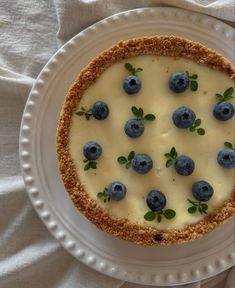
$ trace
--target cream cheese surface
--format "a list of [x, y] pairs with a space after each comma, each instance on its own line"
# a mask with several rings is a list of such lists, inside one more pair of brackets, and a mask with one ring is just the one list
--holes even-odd
[[[234, 169], [225, 169], [219, 166], [216, 159], [219, 151], [224, 148], [223, 143], [228, 141], [234, 144], [234, 118], [224, 122], [216, 120], [212, 112], [216, 102], [215, 93], [222, 93], [228, 88], [233, 86], [233, 82], [223, 73], [185, 59], [162, 56], [138, 56], [114, 64], [103, 73], [94, 84], [87, 89], [77, 107], [77, 111], [83, 106], [88, 109], [98, 100], [106, 102], [111, 112], [106, 120], [99, 121], [91, 117], [89, 121], [73, 113], [69, 142], [70, 153], [76, 167], [78, 178], [91, 198], [96, 199], [112, 216], [126, 218], [135, 223], [154, 226], [160, 229], [180, 229], [202, 219], [205, 215], [199, 213], [189, 214], [187, 210], [190, 205], [186, 199], [195, 200], [191, 191], [193, 183], [200, 180], [204, 180], [210, 183], [214, 189], [214, 195], [207, 203], [209, 207], [208, 213], [212, 211], [228, 198], [234, 188]], [[150, 190], [158, 190], [164, 193], [167, 199], [166, 209], [175, 209], [176, 217], [170, 220], [163, 219], [160, 224], [156, 221], [148, 222], [144, 219], [144, 215], [149, 209], [146, 203], [146, 196]], [[186, 129], [179, 129], [172, 123], [172, 113], [182, 105], [191, 108], [202, 121], [201, 127], [205, 129], [206, 134], [201, 136]], [[135, 118], [131, 111], [131, 106], [142, 107], [145, 113], [150, 113], [156, 115], [156, 120], [145, 124], [145, 132], [139, 137], [134, 139], [127, 136], [124, 131], [124, 126], [127, 120]], [[127, 169], [116, 161], [119, 156], [127, 156], [132, 149], [136, 153], [146, 153], [153, 159], [153, 169], [145, 175], [140, 175], [131, 169]], [[183, 93], [177, 94], [171, 91], [168, 86], [168, 81], [171, 73], [187, 71], [191, 74], [198, 74], [198, 91], [193, 92], [189, 89]], [[182, 176], [176, 173], [174, 167], [166, 168], [166, 159], [164, 155], [174, 146], [179, 155], [187, 155], [195, 161], [195, 170], [191, 176]], [[142, 88], [136, 95], [127, 95], [122, 87], [123, 81], [130, 73], [123, 67], [127, 61], [137, 68], [141, 67], [144, 71], [137, 73], [142, 83]], [[103, 191], [112, 181], [121, 181], [127, 186], [127, 194], [123, 200], [104, 203], [97, 197], [97, 193]], [[95, 141], [101, 145], [103, 151], [101, 156], [97, 161], [97, 169], [84, 171], [83, 154], [83, 145], [89, 141]]]

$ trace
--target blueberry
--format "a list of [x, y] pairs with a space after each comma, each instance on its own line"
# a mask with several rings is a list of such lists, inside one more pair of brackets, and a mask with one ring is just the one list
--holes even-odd
[[92, 113], [93, 117], [97, 119], [98, 120], [103, 120], [107, 118], [109, 114], [109, 109], [106, 103], [102, 102], [103, 101], [98, 101], [93, 105], [92, 109]]
[[192, 174], [194, 170], [195, 166], [194, 162], [190, 157], [183, 155], [178, 157], [176, 162], [175, 164], [176, 172], [181, 175], [184, 176], [188, 176]]
[[176, 127], [177, 126], [179, 128], [188, 128], [192, 126], [196, 118], [196, 116], [194, 112], [189, 108], [183, 106], [175, 110], [173, 114], [172, 119]]
[[113, 182], [109, 185], [108, 190], [108, 196], [113, 200], [117, 201], [121, 200], [125, 197], [126, 193], [127, 190], [125, 185], [122, 183], [118, 181], [114, 181], [116, 182]]
[[144, 124], [142, 120], [136, 119], [131, 119], [127, 121], [124, 128], [126, 135], [132, 138], [136, 138], [142, 135], [144, 131]]
[[149, 208], [153, 211], [159, 211], [163, 209], [166, 205], [166, 199], [165, 195], [161, 192], [156, 190], [153, 190], [149, 192], [147, 196], [146, 202]]
[[138, 93], [141, 88], [141, 81], [137, 76], [131, 75], [132, 76], [128, 76], [125, 80], [124, 78], [123, 87], [123, 88], [127, 94], [134, 94]]
[[189, 78], [187, 74], [185, 73], [179, 72], [175, 72], [177, 73], [172, 74], [169, 79], [169, 86], [172, 91], [176, 93], [181, 93], [188, 89], [189, 85]]
[[208, 182], [204, 181], [198, 181], [194, 183], [192, 187], [192, 193], [195, 198], [200, 201], [208, 201], [212, 196], [214, 192], [213, 188]]
[[223, 102], [219, 103], [214, 107], [213, 114], [215, 118], [221, 121], [226, 121], [233, 117], [234, 113], [234, 108], [232, 104], [227, 102]]
[[87, 142], [84, 146], [83, 149], [83, 153], [86, 158], [86, 159], [91, 160], [95, 160], [99, 158], [102, 152], [102, 150], [101, 146], [97, 143], [93, 141], [89, 141], [91, 142]]
[[217, 160], [220, 166], [222, 166], [224, 168], [235, 168], [235, 150], [229, 149], [224, 149], [220, 151], [217, 156]]
[[151, 158], [146, 154], [136, 154], [132, 162], [132, 167], [137, 173], [144, 174], [148, 173], [152, 168], [153, 166], [153, 162]]

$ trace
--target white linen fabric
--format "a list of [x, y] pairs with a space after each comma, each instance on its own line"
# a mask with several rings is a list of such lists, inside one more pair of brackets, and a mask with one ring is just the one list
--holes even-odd
[[[143, 288], [147, 286], [133, 284], [113, 279], [96, 272], [80, 263], [67, 253], [49, 233], [41, 222], [33, 209], [26, 193], [20, 170], [18, 156], [18, 141], [20, 122], [24, 106], [29, 92], [36, 77], [45, 64], [57, 49], [70, 38], [89, 25], [105, 17], [121, 11], [141, 7], [169, 5], [201, 12], [229, 21], [234, 21], [234, 0], [220, 0], [215, 1], [205, 0], [177, 0], [173, 1], [141, 0], [126, 1], [122, 0], [36, 0], [0, 0], [0, 288], [9, 288], [13, 287], [24, 288], [51, 288], [55, 287], [62, 288]], [[233, 270], [230, 270], [210, 279], [182, 287], [231, 288], [235, 286]]]

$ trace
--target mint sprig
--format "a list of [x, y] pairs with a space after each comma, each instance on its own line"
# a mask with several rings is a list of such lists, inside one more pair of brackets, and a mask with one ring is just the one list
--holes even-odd
[[177, 151], [176, 151], [175, 147], [172, 147], [169, 153], [165, 153], [164, 155], [167, 159], [166, 163], [166, 167], [168, 168], [176, 163], [178, 155]]
[[188, 213], [193, 214], [197, 212], [197, 211], [201, 214], [207, 214], [208, 206], [207, 204], [203, 203], [200, 202], [202, 201], [193, 201], [189, 199], [187, 199], [188, 202], [193, 205], [188, 208]]
[[217, 104], [222, 103], [220, 102], [225, 102], [229, 101], [229, 100], [234, 98], [233, 94], [234, 90], [233, 87], [230, 87], [224, 91], [223, 95], [222, 95], [218, 93], [216, 93], [216, 100], [218, 101]]
[[101, 199], [102, 201], [106, 203], [106, 202], [110, 202], [110, 197], [108, 195], [108, 190], [106, 186], [104, 190], [102, 191], [104, 192], [98, 192], [97, 194], [97, 198]]
[[190, 87], [191, 91], [197, 91], [198, 89], [198, 81], [197, 83], [198, 75], [196, 74], [192, 74], [191, 76], [187, 70], [186, 73], [189, 79], [190, 83]]
[[129, 169], [131, 167], [132, 161], [135, 155], [135, 152], [133, 151], [131, 151], [128, 155], [127, 159], [125, 156], [121, 156], [117, 158], [118, 163], [122, 165], [125, 165], [126, 169]]
[[201, 119], [196, 119], [193, 124], [189, 129], [190, 132], [195, 132], [195, 131], [200, 135], [202, 136], [205, 135], [205, 129], [201, 128], [197, 128], [201, 125], [202, 120], [201, 122]]
[[161, 222], [163, 217], [164, 217], [169, 220], [175, 217], [176, 216], [176, 212], [174, 210], [170, 209], [166, 209], [165, 211], [163, 210], [161, 210], [157, 212], [152, 211], [148, 211], [144, 216], [144, 219], [147, 221], [152, 221], [156, 219], [157, 219], [158, 224], [159, 223]]
[[83, 162], [87, 164], [84, 166], [84, 170], [86, 171], [90, 169], [96, 169], [97, 167], [97, 163], [96, 162], [92, 160], [84, 159]]
[[142, 107], [138, 108], [134, 106], [133, 105], [131, 109], [133, 114], [138, 120], [143, 120], [145, 122], [151, 122], [155, 120], [156, 118], [156, 116], [152, 114], [148, 114], [144, 115], [144, 111]]
[[89, 119], [93, 116], [92, 115], [91, 109], [88, 110], [86, 109], [82, 106], [80, 111], [75, 112], [76, 115], [79, 116], [85, 116], [86, 121], [87, 120], [91, 120]]
[[129, 72], [133, 75], [135, 75], [139, 72], [143, 71], [143, 69], [142, 68], [138, 68], [136, 69], [129, 63], [125, 63], [125, 67], [128, 72]]
[[224, 142], [224, 147], [230, 149], [235, 150], [235, 146], [233, 146], [233, 144], [229, 142]]

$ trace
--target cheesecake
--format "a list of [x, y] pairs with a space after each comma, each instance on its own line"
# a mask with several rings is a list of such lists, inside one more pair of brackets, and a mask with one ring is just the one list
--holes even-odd
[[100, 229], [122, 239], [144, 245], [162, 244], [166, 245], [183, 243], [200, 238], [228, 220], [235, 213], [234, 172], [235, 165], [234, 134], [234, 83], [235, 71], [231, 64], [221, 55], [199, 43], [175, 36], [156, 36], [139, 38], [122, 41], [104, 51], [90, 62], [80, 73], [65, 96], [57, 131], [57, 152], [60, 171], [65, 188], [74, 204], [83, 215]]

